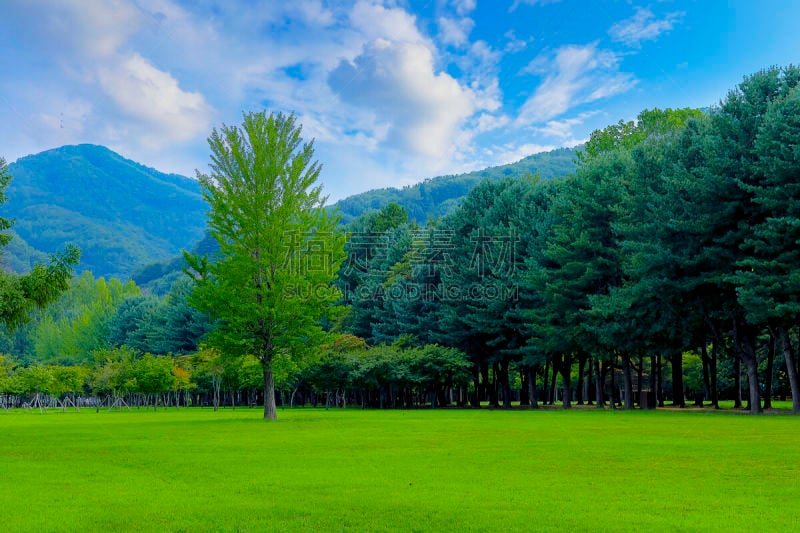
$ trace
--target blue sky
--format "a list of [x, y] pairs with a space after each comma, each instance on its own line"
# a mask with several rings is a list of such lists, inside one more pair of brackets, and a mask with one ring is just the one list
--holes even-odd
[[0, 154], [8, 160], [66, 144], [100, 143], [150, 167], [191, 176], [207, 169], [209, 157], [206, 139], [214, 126], [239, 123], [243, 111], [268, 109], [296, 113], [306, 138], [314, 138], [325, 190], [332, 200], [376, 187], [407, 185], [437, 175], [463, 172], [510, 162], [539, 151], [581, 143], [594, 129], [635, 116], [644, 108], [714, 105], [747, 74], [768, 66], [800, 62], [800, 1], [733, 1], [447, 0], [269, 1], [2, 0], [0, 12]]

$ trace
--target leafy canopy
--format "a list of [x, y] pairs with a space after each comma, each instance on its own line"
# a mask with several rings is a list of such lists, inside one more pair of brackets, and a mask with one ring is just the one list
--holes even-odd
[[247, 113], [241, 126], [215, 129], [209, 139], [211, 154], [210, 174], [198, 174], [205, 200], [209, 203], [208, 222], [209, 235], [219, 243], [219, 252], [213, 257], [184, 254], [195, 276], [196, 286], [190, 301], [201, 310], [209, 312], [215, 321], [215, 328], [209, 336], [209, 343], [228, 357], [256, 356], [263, 366], [265, 395], [265, 418], [275, 418], [273, 364], [277, 356], [301, 360], [322, 337], [321, 319], [329, 313], [341, 294], [332, 284], [344, 256], [345, 235], [335, 231], [338, 219], [323, 208], [325, 198], [316, 182], [322, 166], [313, 159], [313, 143], [303, 143], [294, 115]]

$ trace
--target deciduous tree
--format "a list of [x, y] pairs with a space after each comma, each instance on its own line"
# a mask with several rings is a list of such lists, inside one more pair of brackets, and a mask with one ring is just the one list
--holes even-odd
[[210, 174], [198, 173], [204, 197], [209, 204], [208, 232], [219, 244], [220, 250], [214, 258], [185, 255], [197, 283], [190, 302], [213, 317], [215, 328], [207, 341], [228, 356], [239, 357], [249, 354], [258, 358], [262, 364], [264, 393], [264, 418], [276, 419], [273, 362], [277, 356], [296, 357], [320, 339], [323, 333], [320, 322], [342, 294], [332, 284], [344, 256], [345, 234], [336, 232], [337, 217], [323, 208], [325, 198], [317, 181], [322, 166], [313, 159], [313, 143], [304, 143], [294, 115], [246, 113], [242, 125], [215, 129], [209, 139], [211, 154]]

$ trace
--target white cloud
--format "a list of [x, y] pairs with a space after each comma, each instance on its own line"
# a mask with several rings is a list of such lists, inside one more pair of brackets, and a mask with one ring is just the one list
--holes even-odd
[[486, 113], [482, 113], [477, 119], [475, 127], [475, 133], [481, 133], [498, 129], [507, 125], [510, 123], [509, 117], [505, 115], [499, 115], [499, 116]]
[[542, 74], [544, 78], [531, 97], [521, 106], [517, 121], [518, 125], [535, 124], [557, 117], [577, 105], [608, 97], [626, 91], [637, 82], [631, 74], [619, 72], [617, 56], [611, 52], [598, 49], [595, 42], [584, 46], [570, 45], [561, 47], [552, 53], [545, 53], [536, 58], [524, 69], [523, 73]]
[[614, 41], [621, 42], [629, 46], [637, 48], [641, 46], [642, 41], [654, 40], [662, 34], [672, 30], [675, 24], [684, 16], [684, 12], [675, 12], [667, 14], [663, 19], [656, 19], [652, 11], [644, 8], [637, 8], [636, 14], [630, 18], [619, 22], [614, 25], [607, 31]]
[[50, 148], [83, 141], [87, 132], [91, 129], [93, 106], [91, 102], [56, 88], [48, 87], [19, 80], [15, 80], [12, 87], [0, 84], [0, 122], [7, 124], [15, 124], [15, 128], [5, 128], [0, 134], [0, 143], [3, 147], [3, 151], [0, 155], [11, 161], [19, 157]]
[[301, 2], [288, 2], [288, 7], [298, 14], [301, 20], [313, 27], [327, 27], [333, 24], [335, 20], [333, 12], [325, 7], [320, 0], [308, 0]]
[[455, 10], [458, 15], [462, 16], [466, 15], [472, 11], [477, 7], [477, 0], [451, 0], [450, 3]]
[[546, 145], [531, 143], [525, 143], [520, 145], [509, 144], [498, 147], [494, 147], [490, 152], [493, 161], [492, 165], [501, 165], [513, 163], [519, 161], [524, 158], [537, 153], [552, 151], [558, 147], [555, 145]]
[[387, 8], [380, 4], [362, 0], [355, 5], [350, 14], [350, 20], [354, 28], [360, 31], [367, 43], [378, 39], [390, 41], [417, 43], [429, 41], [419, 31], [416, 25], [416, 17], [400, 8]]
[[445, 17], [438, 18], [439, 37], [444, 44], [458, 47], [467, 44], [469, 40], [469, 34], [474, 26], [474, 21], [469, 18], [464, 18], [457, 20]]
[[534, 128], [534, 131], [544, 136], [558, 138], [564, 141], [568, 139], [574, 138], [573, 128], [581, 125], [589, 118], [597, 114], [599, 111], [591, 111], [582, 113], [575, 117], [559, 120], [549, 120], [544, 126]]
[[87, 121], [92, 113], [92, 106], [89, 102], [79, 99], [65, 101], [58, 107], [59, 111], [58, 116], [54, 113], [41, 112], [37, 114], [44, 128], [42, 129], [62, 130], [62, 134], [70, 137], [75, 136], [80, 136], [85, 130]]
[[41, 23], [36, 26], [43, 29], [53, 37], [58, 38], [62, 44], [90, 57], [99, 58], [112, 56], [127, 39], [140, 29], [145, 19], [144, 15], [135, 4], [122, 0], [101, 0], [90, 2], [79, 0], [67, 0], [60, 2], [50, 2], [36, 1], [27, 3], [27, 7], [34, 9], [37, 17], [41, 17]]
[[524, 40], [517, 38], [513, 30], [508, 30], [504, 35], [508, 41], [505, 46], [504, 49], [505, 52], [513, 53], [518, 52], [524, 50], [527, 46], [528, 42]]
[[386, 144], [414, 154], [435, 158], [444, 156], [453, 149], [453, 137], [466, 119], [476, 111], [476, 98], [473, 91], [462, 86], [447, 73], [435, 72], [433, 55], [427, 47], [419, 43], [395, 42], [379, 39], [367, 46], [354, 62], [342, 62], [330, 75], [329, 84], [344, 102], [360, 109], [370, 111], [374, 116], [373, 129], [377, 131], [381, 125], [386, 127]]
[[520, 5], [524, 5], [535, 6], [537, 5], [542, 6], [557, 3], [562, 0], [515, 0], [509, 9], [509, 12], [514, 12]]
[[99, 83], [107, 94], [127, 116], [147, 126], [147, 132], [142, 139], [146, 143], [157, 144], [188, 140], [208, 132], [211, 109], [201, 94], [196, 92], [187, 92], [181, 89], [176, 79], [169, 74], [156, 68], [140, 55], [135, 52], [118, 65], [100, 68], [98, 72]]

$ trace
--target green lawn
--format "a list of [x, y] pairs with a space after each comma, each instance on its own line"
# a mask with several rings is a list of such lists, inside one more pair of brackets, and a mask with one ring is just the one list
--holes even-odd
[[279, 411], [279, 422], [263, 422], [260, 410], [184, 410], [101, 412], [0, 412], [0, 531], [532, 531], [634, 531], [800, 531], [800, 418], [789, 416], [754, 416], [696, 411], [621, 412], [587, 410], [559, 411], [420, 410], [394, 411], [304, 409]]

